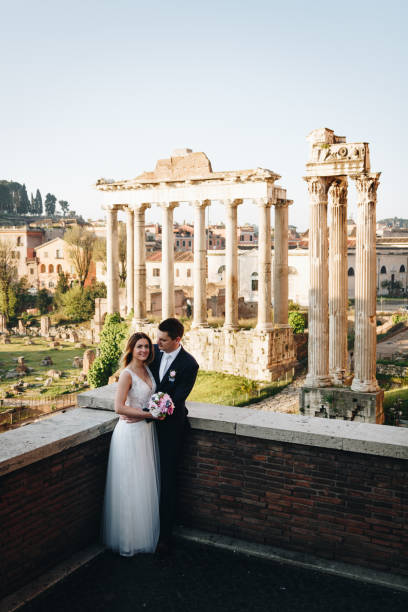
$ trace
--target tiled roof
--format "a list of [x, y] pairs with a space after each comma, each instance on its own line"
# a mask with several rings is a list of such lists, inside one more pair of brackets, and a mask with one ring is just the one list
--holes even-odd
[[[183, 252], [174, 252], [174, 262], [194, 262], [194, 254], [190, 251], [185, 251]], [[146, 261], [158, 262], [162, 262], [162, 251], [157, 251], [150, 254], [146, 257]]]

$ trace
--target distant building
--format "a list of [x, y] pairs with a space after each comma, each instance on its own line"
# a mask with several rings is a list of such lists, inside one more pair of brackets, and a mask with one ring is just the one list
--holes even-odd
[[[39, 290], [44, 288], [54, 293], [58, 280], [59, 273], [62, 272], [67, 276], [68, 283], [72, 285], [79, 280], [76, 271], [75, 267], [70, 258], [69, 251], [69, 246], [67, 242], [61, 238], [57, 238], [45, 243], [36, 248]], [[96, 278], [96, 265], [92, 261], [88, 275], [85, 281], [85, 286], [89, 286]]]

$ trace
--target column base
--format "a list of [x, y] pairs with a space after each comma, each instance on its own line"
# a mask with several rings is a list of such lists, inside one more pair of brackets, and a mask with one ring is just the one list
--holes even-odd
[[335, 371], [328, 372], [333, 384], [333, 385], [344, 386], [345, 384], [346, 375], [345, 374], [345, 370], [335, 370]]
[[351, 386], [351, 390], [366, 393], [374, 393], [378, 391], [379, 387], [376, 379], [368, 380], [364, 380], [353, 378]]
[[257, 330], [255, 331], [264, 332], [273, 331], [274, 327], [274, 324], [271, 322], [267, 322], [263, 323], [258, 323], [255, 329]]
[[239, 325], [228, 324], [224, 324], [223, 327], [224, 330], [227, 331], [235, 331], [239, 330]]
[[191, 329], [197, 329], [204, 328], [208, 328], [209, 326], [208, 322], [196, 323], [193, 322], [191, 326]]
[[274, 326], [277, 329], [287, 329], [291, 327], [289, 324], [275, 323]]
[[144, 326], [149, 323], [148, 319], [146, 318], [140, 319], [136, 318], [132, 318], [131, 325], [131, 329], [134, 334], [138, 327], [140, 327]]
[[307, 374], [305, 382], [305, 386], [310, 387], [327, 387], [332, 385], [332, 382], [329, 376], [321, 375]]

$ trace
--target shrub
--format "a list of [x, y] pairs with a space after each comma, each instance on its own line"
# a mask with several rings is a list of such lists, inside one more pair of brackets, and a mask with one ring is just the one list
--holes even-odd
[[299, 334], [304, 332], [305, 328], [305, 319], [303, 315], [299, 312], [295, 310], [292, 310], [289, 314], [288, 318], [288, 322], [292, 329], [295, 334]]
[[288, 311], [290, 312], [295, 311], [299, 311], [300, 309], [300, 305], [292, 300], [289, 299], [288, 302]]
[[395, 325], [401, 322], [403, 322], [407, 320], [408, 319], [408, 315], [404, 313], [394, 313], [392, 316], [392, 321], [393, 325]]
[[93, 387], [99, 387], [107, 384], [110, 376], [118, 369], [118, 363], [122, 353], [124, 340], [127, 336], [127, 326], [122, 322], [119, 314], [115, 313], [116, 314], [106, 315], [104, 326], [101, 333], [101, 338], [99, 346], [100, 353], [93, 363], [88, 374], [88, 382]]
[[94, 302], [88, 291], [83, 289], [80, 285], [76, 285], [61, 296], [63, 307], [63, 313], [68, 320], [72, 322], [77, 322], [89, 320], [94, 315]]

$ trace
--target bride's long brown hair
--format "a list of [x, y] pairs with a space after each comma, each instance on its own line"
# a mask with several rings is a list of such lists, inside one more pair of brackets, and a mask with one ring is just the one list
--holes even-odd
[[137, 332], [130, 336], [128, 340], [124, 354], [122, 359], [123, 367], [127, 367], [132, 360], [134, 348], [137, 342], [142, 339], [147, 339], [149, 346], [149, 354], [144, 364], [147, 365], [153, 361], [154, 357], [154, 350], [152, 342], [148, 335], [142, 332]]

